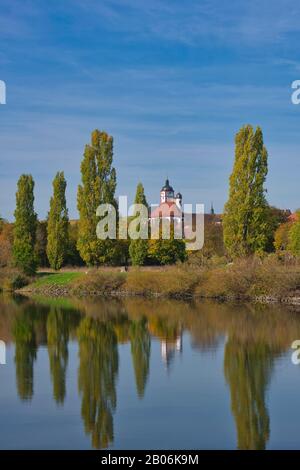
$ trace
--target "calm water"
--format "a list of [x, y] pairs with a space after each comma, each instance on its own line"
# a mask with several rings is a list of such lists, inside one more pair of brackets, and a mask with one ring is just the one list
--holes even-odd
[[228, 305], [213, 303], [189, 303], [129, 299], [124, 301], [41, 300], [37, 301], [2, 296], [0, 300], [0, 339], [6, 342], [6, 365], [0, 365], [0, 447], [6, 449], [44, 449], [49, 448], [78, 449], [101, 448], [132, 449], [229, 449], [300, 448], [300, 367], [291, 363], [291, 343], [300, 337], [300, 312], [279, 306]]

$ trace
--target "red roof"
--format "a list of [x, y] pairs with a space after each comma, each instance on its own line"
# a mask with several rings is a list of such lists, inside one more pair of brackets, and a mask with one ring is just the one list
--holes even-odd
[[151, 212], [151, 218], [170, 217], [182, 217], [182, 212], [177, 206], [174, 202], [167, 202], [160, 204], [158, 207], [154, 208]]

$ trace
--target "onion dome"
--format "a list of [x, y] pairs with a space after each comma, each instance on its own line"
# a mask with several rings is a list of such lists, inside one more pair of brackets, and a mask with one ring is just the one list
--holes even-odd
[[169, 182], [169, 178], [168, 180], [167, 178], [165, 184], [161, 190], [162, 191], [170, 191], [174, 192], [174, 188], [173, 190], [172, 186], [170, 186]]

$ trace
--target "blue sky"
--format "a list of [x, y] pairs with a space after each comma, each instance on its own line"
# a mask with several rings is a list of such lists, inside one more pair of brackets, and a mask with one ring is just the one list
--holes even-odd
[[0, 0], [0, 78], [7, 84], [7, 104], [0, 107], [0, 214], [12, 220], [13, 216], [16, 182], [21, 173], [32, 173], [36, 182], [36, 210], [41, 218], [46, 217], [51, 189], [51, 182], [57, 170], [64, 170], [68, 183], [67, 197], [71, 217], [76, 217], [76, 195], [83, 149], [95, 127], [114, 135], [115, 158], [118, 180], [117, 193], [133, 198], [137, 181], [143, 181], [149, 202], [157, 203], [160, 189], [167, 175], [175, 190], [181, 190], [186, 203], [204, 202], [208, 209], [212, 200], [217, 211], [221, 211], [227, 198], [228, 182], [234, 155], [234, 135], [244, 123], [262, 126], [269, 155], [268, 196], [269, 202], [280, 207], [294, 209], [300, 206], [299, 182], [300, 166], [300, 107], [291, 104], [291, 82], [300, 78], [300, 4], [291, 0], [256, 1], [178, 0]]

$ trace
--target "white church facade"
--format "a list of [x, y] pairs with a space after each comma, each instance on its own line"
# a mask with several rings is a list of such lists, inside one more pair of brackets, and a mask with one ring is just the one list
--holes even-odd
[[165, 220], [169, 222], [173, 221], [175, 230], [181, 230], [181, 234], [183, 234], [184, 220], [184, 214], [182, 204], [182, 196], [179, 192], [175, 194], [174, 188], [170, 185], [168, 178], [165, 183], [160, 192], [160, 204], [156, 207], [151, 209], [150, 216], [150, 222], [152, 227], [159, 227], [160, 221]]

